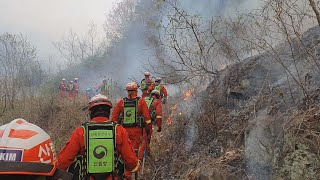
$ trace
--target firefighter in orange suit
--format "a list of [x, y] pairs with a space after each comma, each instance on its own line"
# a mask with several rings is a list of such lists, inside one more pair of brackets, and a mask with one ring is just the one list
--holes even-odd
[[150, 76], [150, 72], [145, 72], [144, 74], [145, 78], [143, 79], [142, 80], [140, 84], [140, 88], [142, 92], [142, 96], [141, 97], [143, 98], [149, 96], [149, 95], [154, 88], [155, 84], [154, 83], [151, 79]]
[[[153, 90], [150, 96], [144, 98], [147, 104], [150, 114], [152, 121], [156, 123], [158, 128], [157, 131], [160, 132], [161, 132], [162, 128], [161, 129], [162, 121], [162, 107], [160, 97], [160, 92], [157, 90]], [[150, 155], [150, 149], [149, 145], [151, 141], [152, 132], [152, 128], [149, 133], [148, 135], [147, 133], [147, 154]]]
[[[58, 167], [62, 169], [67, 169], [71, 164], [76, 156], [79, 154], [83, 155], [87, 152], [86, 145], [84, 138], [86, 129], [82, 126], [74, 130], [70, 138], [64, 147], [58, 155]], [[140, 162], [133, 151], [131, 143], [128, 137], [127, 131], [120, 125], [115, 125], [115, 142], [115, 148], [116, 152], [123, 160], [127, 171], [135, 172], [140, 169]], [[88, 107], [90, 118], [91, 119], [90, 123], [96, 123], [100, 124], [107, 123], [114, 123], [109, 120], [110, 112], [112, 105], [106, 96], [99, 94], [92, 98], [90, 102]], [[103, 179], [118, 179], [111, 173], [107, 173]], [[90, 175], [90, 179], [96, 179], [97, 174]], [[103, 155], [101, 150], [98, 154]], [[110, 150], [105, 152], [105, 156]]]
[[144, 146], [147, 140], [143, 136], [146, 132], [150, 132], [152, 127], [151, 120], [148, 108], [146, 103], [144, 99], [137, 96], [138, 90], [138, 85], [134, 82], [130, 82], [126, 85], [126, 89], [128, 93], [128, 96], [120, 100], [117, 104], [112, 114], [112, 121], [118, 122], [120, 124], [127, 130], [130, 139], [133, 144], [133, 147], [136, 152], [138, 152], [138, 159], [142, 160], [144, 152]]
[[65, 94], [67, 90], [66, 83], [66, 79], [64, 78], [63, 77], [59, 85], [59, 93], [60, 97], [63, 97], [61, 98], [65, 97]]
[[164, 105], [165, 104], [166, 104], [167, 97], [168, 95], [167, 90], [163, 84], [161, 84], [161, 80], [163, 80], [159, 77], [158, 76], [155, 80], [155, 84], [154, 89], [159, 91], [160, 93], [160, 99]]

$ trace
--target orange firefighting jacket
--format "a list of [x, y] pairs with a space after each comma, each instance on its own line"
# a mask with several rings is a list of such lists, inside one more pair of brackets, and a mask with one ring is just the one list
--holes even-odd
[[166, 98], [168, 94], [166, 89], [164, 85], [160, 84], [159, 87], [160, 85], [160, 91], [161, 97]]
[[147, 91], [149, 93], [153, 90], [155, 85], [153, 81], [149, 78], [150, 79], [144, 79], [140, 82], [145, 81], [147, 83], [148, 89], [144, 90], [141, 91]]
[[62, 80], [59, 85], [59, 90], [61, 91], [65, 91], [66, 89], [66, 88], [65, 84]]
[[162, 108], [161, 101], [159, 99], [155, 99], [152, 104], [150, 108], [150, 112], [154, 110], [155, 110], [156, 114], [156, 118], [162, 118]]
[[[151, 124], [151, 120], [148, 108], [146, 103], [144, 99], [142, 98], [140, 98], [138, 104], [138, 116], [144, 115], [144, 119], [146, 123], [147, 124]], [[118, 122], [120, 114], [123, 113], [124, 109], [124, 101], [122, 98], [117, 104], [112, 114], [112, 121], [117, 122]], [[133, 99], [137, 97], [137, 95], [133, 95], [131, 97], [129, 96], [127, 97]]]
[[[65, 170], [70, 166], [76, 156], [80, 154], [84, 155], [85, 151], [84, 136], [84, 130], [82, 127], [78, 127], [78, 128], [74, 130], [70, 138], [58, 155], [58, 168]], [[121, 126], [119, 124], [116, 128], [116, 148], [117, 152], [122, 158], [124, 162], [126, 169], [133, 172], [137, 170], [138, 170], [139, 166], [138, 160], [132, 148], [131, 142], [128, 138], [128, 136], [127, 131]], [[91, 120], [91, 122], [105, 122], [109, 120], [108, 118], [104, 117], [96, 117]]]
[[74, 83], [74, 89], [77, 94], [79, 90], [79, 86], [78, 83]]

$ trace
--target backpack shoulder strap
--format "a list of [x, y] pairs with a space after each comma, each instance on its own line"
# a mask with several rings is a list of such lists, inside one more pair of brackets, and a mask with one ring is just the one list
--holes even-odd
[[113, 131], [114, 137], [113, 135], [114, 145], [114, 149], [115, 151], [114, 152], [116, 153], [116, 137], [117, 133], [116, 129], [118, 125], [119, 124], [117, 124], [112, 121], [111, 120], [111, 124], [113, 125]]

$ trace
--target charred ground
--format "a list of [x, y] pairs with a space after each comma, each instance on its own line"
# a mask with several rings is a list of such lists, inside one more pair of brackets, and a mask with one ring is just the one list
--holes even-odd
[[[153, 148], [153, 156], [148, 159], [148, 167], [145, 179], [293, 179], [319, 179], [320, 172], [319, 165], [319, 138], [320, 130], [319, 121], [320, 106], [319, 72], [310, 56], [310, 52], [318, 59], [319, 28], [315, 27], [304, 33], [301, 42], [294, 44], [294, 53], [290, 50], [288, 44], [279, 45], [276, 52], [268, 52], [248, 58], [242, 62], [228, 67], [221, 71], [219, 76], [212, 82], [206, 90], [187, 98], [183, 97], [171, 98], [170, 103], [165, 106], [165, 114], [173, 119], [173, 124], [165, 126], [163, 133], [155, 133]], [[295, 61], [298, 56], [300, 61]], [[308, 48], [308, 52], [303, 50]]]

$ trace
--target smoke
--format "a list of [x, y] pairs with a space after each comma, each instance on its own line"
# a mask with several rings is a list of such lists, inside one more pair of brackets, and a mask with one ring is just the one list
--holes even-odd
[[83, 63], [70, 68], [62, 73], [67, 77], [78, 77], [79, 79], [80, 89], [82, 92], [89, 87], [97, 87], [105, 77], [110, 82], [112, 81], [116, 90], [118, 95], [122, 97], [126, 83], [130, 81], [129, 78], [138, 82], [138, 84], [143, 77], [143, 70], [144, 72], [143, 64], [147, 62], [152, 55], [151, 51], [145, 44], [145, 37], [144, 33], [147, 27], [144, 20], [146, 15], [145, 11], [151, 12], [149, 7], [153, 4], [146, 0], [137, 2], [128, 0], [124, 0], [115, 4], [112, 11], [107, 16], [105, 20], [104, 31], [106, 35], [104, 42], [104, 46], [102, 46], [102, 53], [89, 58]]
[[[87, 64], [78, 66], [69, 72], [74, 77], [79, 77], [80, 91], [84, 92], [89, 87], [96, 87], [101, 83], [103, 78], [116, 83], [117, 94], [124, 95], [125, 84], [131, 79], [139, 83], [143, 77], [143, 71], [150, 70], [147, 65], [155, 60], [159, 49], [155, 49], [149, 46], [147, 37], [150, 31], [156, 35], [159, 33], [156, 29], [152, 29], [148, 23], [154, 21], [155, 25], [165, 18], [165, 9], [156, 9], [155, 5], [153, 1], [145, 0], [133, 1], [123, 0], [118, 3], [123, 3], [127, 2], [134, 3], [133, 14], [128, 13], [122, 16], [118, 15], [122, 12], [111, 12], [108, 16], [114, 16], [116, 20], [123, 17], [124, 21], [119, 20], [119, 24], [115, 24], [106, 28], [115, 28], [113, 34], [108, 33], [105, 26], [106, 35], [105, 39], [107, 46], [104, 47], [104, 52], [101, 56], [89, 58]], [[252, 4], [248, 8], [254, 8], [254, 0], [247, 0], [235, 1], [229, 0], [225, 1], [217, 0], [204, 0], [200, 2], [189, 0], [184, 1], [179, 1], [182, 7], [190, 14], [198, 14], [205, 19], [210, 18], [214, 16], [221, 15], [236, 7], [239, 8], [248, 4]], [[170, 86], [167, 88], [175, 90], [176, 88]], [[160, 52], [164, 57], [166, 52]], [[108, 23], [108, 17], [104, 20]], [[152, 75], [153, 79], [155, 76], [153, 73]], [[114, 9], [116, 8], [117, 4], [115, 4]], [[173, 95], [170, 91], [169, 95]], [[205, 83], [209, 84], [210, 82]]]
[[272, 154], [270, 148], [272, 146], [273, 140], [271, 133], [266, 130], [269, 125], [267, 121], [273, 118], [267, 114], [267, 110], [262, 110], [264, 111], [259, 112], [256, 119], [251, 120], [254, 127], [252, 129], [247, 135], [245, 141], [245, 155], [247, 163], [247, 169], [250, 173], [254, 174], [256, 179], [271, 179], [271, 168]]
[[[153, 33], [158, 34], [157, 30], [150, 30], [150, 21], [157, 25], [165, 16], [165, 9], [158, 9], [153, 1], [145, 0], [140, 0], [132, 1], [124, 0], [115, 5], [113, 10], [118, 10], [112, 12], [106, 16], [111, 16], [115, 17], [115, 20], [124, 18], [124, 21], [119, 20], [119, 24], [116, 20], [112, 26], [105, 27], [106, 36], [105, 40], [109, 46], [104, 47], [104, 52], [102, 56], [87, 60], [92, 62], [96, 65], [77, 66], [78, 70], [72, 72], [73, 76], [78, 77], [80, 81], [80, 90], [83, 91], [90, 87], [94, 87], [101, 83], [103, 78], [109, 79], [117, 83], [117, 89], [120, 91], [124, 91], [125, 84], [130, 81], [129, 78], [139, 82], [143, 77], [143, 72], [152, 69], [148, 69], [149, 62], [153, 62], [156, 57], [157, 50], [150, 46], [147, 37], [150, 32]], [[209, 0], [204, 0], [201, 2], [189, 0], [184, 1], [180, 1], [182, 8], [186, 9], [188, 13], [194, 14], [198, 14], [204, 18], [207, 18], [227, 12], [233, 6], [239, 6], [254, 1], [252, 0], [230, 1], [232, 0], [225, 1], [217, 0], [213, 1]], [[119, 3], [128, 3], [128, 6], [134, 3], [133, 13], [121, 14], [123, 9], [116, 9]], [[112, 34], [108, 33], [109, 28], [114, 28]], [[105, 22], [110, 24], [108, 17], [106, 17]], [[151, 77], [156, 77], [153, 73]]]
[[[64, 32], [66, 32], [71, 29], [78, 33], [84, 33], [87, 29], [87, 24], [92, 21], [98, 24], [102, 24], [105, 19], [104, 13], [110, 10], [115, 0], [94, 0], [96, 1], [84, 0], [79, 1], [77, 0], [57, 0], [53, 1], [43, 0], [30, 0], [26, 1], [20, 0], [12, 0], [8, 1], [1, 1], [0, 10], [0, 33], [8, 32], [11, 34], [23, 34], [29, 39], [31, 43], [37, 47], [39, 60], [45, 68], [55, 68], [56, 64], [63, 64], [63, 58], [60, 58], [58, 53], [54, 48], [51, 42], [61, 38]], [[54, 63], [47, 62], [50, 55]]]
[[195, 121], [199, 116], [198, 115], [199, 112], [201, 112], [199, 103], [201, 103], [201, 102], [197, 97], [193, 96], [192, 96], [184, 102], [180, 104], [179, 108], [181, 108], [182, 112], [187, 112], [185, 116], [186, 116], [186, 122], [185, 135], [186, 133], [185, 142], [185, 150], [188, 152], [190, 152], [193, 147], [194, 143], [198, 137], [198, 127]]
[[186, 0], [181, 0], [179, 1], [182, 7], [188, 12], [193, 14], [197, 14], [205, 19], [210, 19], [215, 16], [219, 16], [224, 15], [233, 16], [238, 12], [248, 12], [258, 7], [260, 1], [256, 0], [204, 0], [200, 1]]
[[[66, 32], [71, 28], [77, 33], [83, 33], [87, 28], [87, 24], [94, 19], [94, 22], [99, 24], [107, 19], [101, 17], [99, 12], [109, 10], [109, 6], [112, 2], [105, 3], [100, 0], [94, 2], [79, 2], [71, 1], [65, 2], [61, 5], [62, 1], [46, 2], [35, 0], [26, 2], [21, 2], [24, 6], [17, 6], [15, 1], [3, 2], [0, 8], [0, 26], [3, 31], [26, 34], [37, 47], [39, 50], [39, 61], [49, 67], [50, 71], [55, 71], [55, 63], [62, 63], [62, 58], [54, 54], [57, 53], [50, 42], [51, 40], [61, 38], [61, 32]], [[72, 76], [80, 78], [81, 91], [101, 82], [104, 77], [112, 79], [118, 82], [123, 87], [129, 81], [127, 77], [134, 77], [139, 81], [143, 78], [142, 72], [146, 70], [143, 66], [154, 60], [154, 53], [146, 43], [146, 33], [148, 30], [147, 20], [150, 19], [157, 21], [161, 19], [161, 14], [154, 9], [154, 2], [146, 0], [133, 1], [136, 2], [135, 13], [123, 27], [125, 34], [118, 42], [110, 42], [113, 47], [107, 49], [104, 56], [100, 57], [101, 62], [105, 62], [99, 68], [91, 68], [81, 67], [81, 71], [72, 71]], [[217, 0], [212, 1], [208, 0], [197, 1], [189, 0], [184, 1], [180, 0], [181, 5], [187, 9], [190, 13], [197, 13], [204, 17], [210, 17], [226, 10], [232, 4], [243, 4], [252, 0], [231, 1]], [[23, 27], [15, 24], [18, 21]], [[107, 35], [106, 42], [111, 38]], [[86, 17], [82, 12], [88, 12]], [[100, 4], [98, 8], [96, 4]], [[64, 76], [68, 76], [67, 72]], [[71, 7], [76, 9], [70, 9]]]
[[[235, 0], [237, 1], [229, 0], [204, 0], [200, 1], [186, 0], [178, 0], [178, 7], [184, 10], [187, 14], [191, 15], [197, 15], [201, 17], [203, 21], [202, 23], [205, 25], [207, 21], [220, 15], [235, 16], [237, 12], [246, 12], [250, 11], [258, 6], [258, 0]], [[202, 100], [196, 98], [201, 93], [205, 90], [212, 81], [212, 78], [209, 74], [208, 76], [202, 77], [198, 79], [198, 82], [194, 83], [197, 90], [194, 91], [194, 93], [200, 93], [195, 95], [195, 96], [185, 101], [180, 102], [178, 106], [179, 111], [181, 110], [182, 114], [186, 117], [185, 122], [186, 122], [185, 129], [185, 150], [189, 152], [193, 149], [194, 144], [198, 137], [198, 128], [196, 122], [201, 112], [201, 106]], [[166, 59], [170, 54], [165, 53], [169, 53], [159, 47], [161, 42], [158, 42], [154, 48], [155, 52], [155, 56], [159, 59]], [[169, 21], [166, 16], [162, 16], [161, 21], [165, 24]], [[181, 93], [182, 89], [176, 91], [177, 93]], [[164, 14], [166, 14], [168, 9], [164, 10]], [[156, 36], [162, 33], [156, 32]], [[173, 78], [177, 78], [177, 76], [173, 76]], [[186, 91], [186, 87], [181, 87], [185, 89]]]

